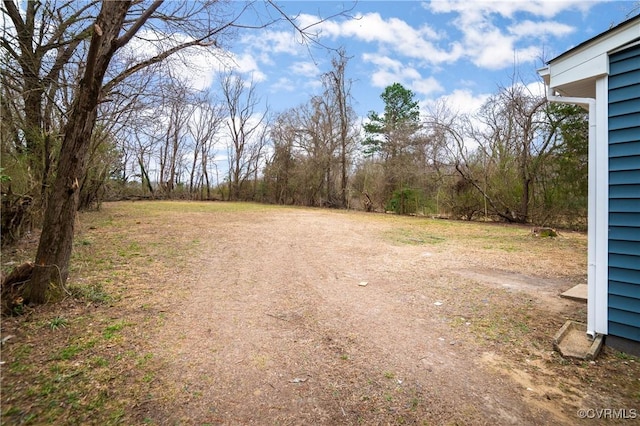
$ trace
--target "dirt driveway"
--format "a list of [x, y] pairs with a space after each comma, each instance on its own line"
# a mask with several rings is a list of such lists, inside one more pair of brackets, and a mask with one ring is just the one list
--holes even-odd
[[320, 210], [279, 208], [242, 212], [186, 212], [142, 214], [119, 212], [123, 205], [115, 204], [104, 207], [113, 220], [94, 226], [90, 216], [84, 218], [81, 239], [96, 240], [122, 232], [127, 244], [167, 251], [185, 241], [194, 241], [198, 248], [172, 257], [186, 256], [182, 266], [163, 274], [156, 274], [152, 256], [119, 268], [142, 280], [144, 290], [123, 279], [124, 296], [103, 315], [128, 317], [129, 351], [138, 353], [138, 360], [121, 369], [105, 393], [116, 399], [126, 395], [126, 376], [142, 365], [141, 353], [149, 353], [144, 381], [144, 394], [132, 389], [131, 404], [122, 417], [123, 423], [168, 425], [385, 424], [555, 425], [580, 423], [578, 409], [636, 409], [640, 392], [637, 362], [608, 350], [594, 363], [565, 360], [552, 350], [552, 337], [567, 319], [585, 320], [586, 305], [558, 298], [558, 294], [585, 279], [585, 235], [565, 233], [557, 239], [536, 239], [524, 228]]
[[543, 270], [553, 271], [553, 253], [535, 259], [506, 252], [475, 256], [473, 251], [483, 249], [453, 241], [447, 245], [446, 233], [398, 237], [394, 221], [364, 220], [358, 215], [303, 209], [269, 212], [210, 224], [203, 231], [205, 245], [190, 293], [175, 309], [155, 342], [155, 351], [166, 364], [166, 374], [154, 383], [162, 399], [142, 406], [143, 416], [160, 424], [190, 423], [265, 424], [575, 424], [579, 407], [606, 403], [583, 389], [578, 379], [558, 377], [547, 364], [553, 360], [551, 338], [569, 314], [581, 315], [582, 305], [560, 299], [557, 294], [582, 278], [578, 268], [545, 278]]

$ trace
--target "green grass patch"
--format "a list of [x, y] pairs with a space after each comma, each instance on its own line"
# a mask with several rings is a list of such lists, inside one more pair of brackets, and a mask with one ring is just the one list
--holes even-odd
[[54, 360], [69, 360], [75, 357], [85, 350], [92, 349], [97, 343], [97, 339], [89, 336], [79, 336], [71, 343], [59, 349], [53, 357]]
[[69, 290], [74, 297], [95, 303], [102, 304], [110, 304], [115, 300], [105, 289], [103, 283], [99, 282], [95, 282], [87, 285], [74, 284], [69, 286]]
[[63, 317], [58, 316], [49, 321], [49, 327], [53, 330], [55, 330], [66, 327], [68, 323], [67, 319]]
[[[12, 351], [9, 359], [14, 359], [9, 365], [9, 369], [12, 373], [21, 374], [25, 373], [32, 369], [32, 365], [27, 361], [32, 351], [32, 347], [28, 345], [19, 345]], [[3, 358], [7, 359], [6, 351], [3, 350], [4, 355]]]
[[119, 212], [126, 211], [136, 215], [138, 218], [143, 217], [145, 218], [164, 215], [168, 213], [180, 213], [184, 214], [191, 213], [251, 213], [268, 211], [282, 207], [277, 206], [246, 202], [218, 202], [182, 201], [144, 201], [142, 202], [125, 202], [113, 203], [112, 205], [117, 206]]
[[118, 322], [111, 325], [107, 326], [103, 332], [103, 337], [108, 340], [115, 338], [119, 331], [120, 331], [126, 326], [131, 324], [129, 324], [123, 321]]
[[91, 365], [94, 367], [106, 367], [109, 365], [109, 361], [105, 358], [101, 356], [95, 356], [91, 361]]
[[446, 240], [443, 236], [437, 235], [427, 230], [423, 230], [418, 228], [395, 228], [386, 232], [385, 236], [389, 240], [396, 243], [412, 245], [429, 245], [440, 244]]
[[83, 350], [83, 346], [76, 344], [71, 344], [59, 350], [57, 354], [55, 355], [54, 359], [64, 360], [68, 360], [74, 357], [78, 354]]
[[152, 360], [154, 356], [152, 353], [147, 353], [142, 357], [137, 360], [136, 364], [138, 367], [142, 367], [148, 364], [148, 362]]

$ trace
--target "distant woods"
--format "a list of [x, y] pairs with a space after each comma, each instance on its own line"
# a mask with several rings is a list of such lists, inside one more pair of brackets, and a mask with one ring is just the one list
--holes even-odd
[[[345, 50], [334, 50], [331, 65], [319, 78], [320, 89], [304, 103], [284, 111], [271, 111], [265, 101], [257, 96], [256, 83], [233, 72], [222, 72], [207, 90], [196, 90], [165, 59], [190, 43], [172, 46], [169, 39], [158, 42], [166, 51], [144, 58], [136, 57], [134, 48], [120, 48], [107, 67], [98, 98], [95, 123], [83, 153], [83, 172], [64, 184], [67, 192], [77, 191], [78, 209], [99, 208], [102, 201], [124, 199], [248, 200], [267, 203], [358, 209], [474, 220], [483, 219], [554, 226], [583, 227], [586, 221], [587, 179], [587, 125], [585, 112], [576, 107], [550, 104], [519, 83], [499, 89], [474, 115], [458, 113], [458, 105], [440, 103], [421, 111], [414, 93], [396, 82], [382, 91], [384, 111], [371, 111], [364, 120], [354, 112], [348, 69], [351, 59]], [[5, 31], [2, 38], [3, 53], [0, 60], [2, 243], [11, 243], [33, 226], [41, 225], [59, 168], [65, 134], [87, 63], [100, 2], [68, 3], [55, 10], [52, 3], [27, 2], [24, 18], [12, 1], [5, 1], [1, 12], [15, 25], [15, 34]], [[194, 47], [207, 48], [222, 43], [225, 25], [232, 25], [233, 17], [218, 23], [220, 32], [204, 31], [192, 17], [210, 11], [177, 9], [172, 11], [136, 10], [135, 5], [129, 8], [122, 32], [113, 33], [121, 39], [135, 29], [127, 22], [151, 23], [157, 37], [163, 27], [189, 28]], [[37, 20], [45, 21], [52, 32], [44, 32]]]

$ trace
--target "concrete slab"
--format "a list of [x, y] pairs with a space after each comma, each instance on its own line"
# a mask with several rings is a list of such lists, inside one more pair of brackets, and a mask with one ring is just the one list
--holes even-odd
[[588, 298], [588, 286], [585, 284], [579, 284], [564, 292], [560, 294], [561, 297], [582, 302], [586, 302]]
[[586, 360], [592, 360], [597, 357], [601, 349], [603, 342], [603, 335], [598, 335], [592, 340], [586, 333], [586, 325], [568, 320], [559, 331], [554, 338], [554, 348], [564, 357], [569, 357]]

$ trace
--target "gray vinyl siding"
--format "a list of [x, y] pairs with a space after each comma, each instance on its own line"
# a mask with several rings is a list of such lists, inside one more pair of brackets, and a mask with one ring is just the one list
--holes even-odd
[[640, 342], [640, 46], [636, 46], [610, 56], [608, 120], [609, 132], [609, 238], [608, 325], [608, 334]]

